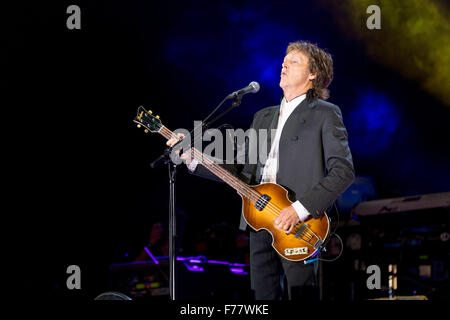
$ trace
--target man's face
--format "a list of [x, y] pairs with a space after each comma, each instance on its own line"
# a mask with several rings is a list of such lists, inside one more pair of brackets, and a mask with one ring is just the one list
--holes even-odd
[[282, 67], [280, 82], [280, 87], [285, 91], [286, 89], [293, 90], [301, 90], [308, 89], [313, 86], [311, 80], [316, 77], [310, 73], [309, 66], [309, 60], [307, 56], [302, 52], [297, 50], [293, 50], [286, 55], [283, 62]]

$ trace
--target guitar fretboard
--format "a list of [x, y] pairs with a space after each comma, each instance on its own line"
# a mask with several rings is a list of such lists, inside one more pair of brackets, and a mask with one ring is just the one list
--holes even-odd
[[[251, 188], [246, 184], [216, 163], [212, 158], [204, 154], [200, 151], [191, 146], [192, 157], [201, 164], [212, 173], [218, 177], [233, 188], [240, 194], [244, 197], [250, 200], [252, 203], [256, 203], [261, 196], [261, 194]], [[170, 130], [163, 125], [158, 132], [168, 140], [172, 138], [179, 140], [178, 136], [176, 135]]]

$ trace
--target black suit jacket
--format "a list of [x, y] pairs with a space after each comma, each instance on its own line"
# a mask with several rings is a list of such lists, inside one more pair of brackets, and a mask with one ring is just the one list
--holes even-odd
[[[308, 97], [293, 110], [285, 124], [280, 138], [277, 179], [277, 183], [289, 190], [291, 201], [299, 200], [314, 218], [318, 218], [320, 214], [328, 209], [338, 197], [354, 180], [355, 175], [351, 152], [349, 147], [347, 133], [339, 107], [323, 100]], [[248, 184], [256, 184], [260, 183], [265, 160], [258, 159], [257, 164], [232, 165], [223, 165], [226, 169], [230, 171]], [[278, 120], [279, 105], [262, 109], [255, 114], [251, 127], [257, 130], [262, 129], [276, 129]], [[193, 173], [204, 177], [218, 179], [200, 164]], [[247, 145], [244, 149], [246, 153], [257, 151], [259, 140], [257, 144]], [[241, 215], [240, 229], [245, 231], [246, 223]], [[268, 133], [267, 138], [267, 154], [270, 150], [271, 137]]]

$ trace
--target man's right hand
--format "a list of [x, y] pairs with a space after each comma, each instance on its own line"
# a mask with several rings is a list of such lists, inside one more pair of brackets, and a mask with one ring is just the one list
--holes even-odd
[[[183, 140], [185, 136], [183, 134], [179, 133], [177, 135], [178, 138], [170, 138], [166, 143], [167, 146], [171, 147], [175, 145], [178, 141]], [[180, 158], [181, 159], [189, 166], [192, 160], [193, 160], [191, 156], [190, 152], [186, 152], [181, 155]], [[181, 150], [178, 150], [177, 153], [178, 154]]]

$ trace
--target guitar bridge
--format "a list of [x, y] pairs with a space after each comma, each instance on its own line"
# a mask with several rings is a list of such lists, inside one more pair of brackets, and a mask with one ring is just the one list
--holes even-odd
[[264, 194], [257, 200], [255, 204], [255, 208], [259, 211], [262, 211], [270, 200], [271, 200], [271, 197], [265, 194]]
[[319, 238], [313, 246], [315, 250], [319, 249], [322, 245], [323, 243], [324, 242], [320, 239]]
[[299, 228], [295, 234], [296, 238], [304, 240], [311, 244], [311, 240], [315, 237], [317, 239], [315, 243], [313, 244], [312, 245], [315, 250], [319, 249], [323, 244], [323, 240], [313, 232], [310, 229], [309, 233], [307, 230], [307, 226], [306, 224], [302, 224]]

